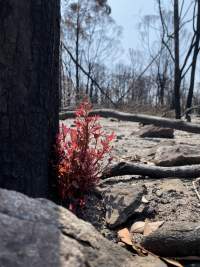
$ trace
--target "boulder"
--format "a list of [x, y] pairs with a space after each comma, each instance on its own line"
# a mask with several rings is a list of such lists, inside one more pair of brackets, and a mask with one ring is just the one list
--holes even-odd
[[45, 266], [52, 267], [103, 267], [107, 266], [112, 267], [125, 266], [123, 267], [146, 266], [156, 266], [167, 267], [158, 259], [153, 259], [154, 264], [149, 257], [142, 259], [137, 256], [133, 258], [132, 254], [119, 246], [107, 240], [90, 224], [79, 219], [69, 211], [64, 208], [44, 199], [32, 199], [22, 194], [16, 192], [0, 189], [0, 266], [5, 267], [41, 267]]
[[144, 187], [140, 185], [130, 184], [118, 184], [111, 187], [109, 187], [104, 193], [104, 199], [106, 210], [106, 221], [109, 228], [114, 228], [126, 222], [134, 213], [141, 203], [142, 197], [144, 193], [145, 188]]
[[162, 146], [157, 149], [154, 160], [154, 163], [159, 166], [179, 166], [196, 164], [200, 164], [200, 153], [199, 149], [194, 146], [184, 145], [175, 145], [173, 146]]
[[159, 127], [152, 125], [144, 125], [137, 133], [138, 136], [144, 138], [144, 137], [155, 138], [174, 138], [174, 130], [170, 128], [165, 128]]

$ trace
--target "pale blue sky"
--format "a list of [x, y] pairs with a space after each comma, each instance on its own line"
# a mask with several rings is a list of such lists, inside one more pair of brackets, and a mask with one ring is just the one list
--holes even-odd
[[[141, 50], [141, 40], [140, 36], [138, 32], [137, 26], [143, 16], [148, 15], [158, 15], [158, 8], [156, 0], [108, 0], [108, 4], [111, 6], [112, 12], [111, 14], [114, 19], [118, 25], [123, 27], [122, 44], [125, 51], [123, 55], [121, 55], [121, 59], [127, 61], [127, 52], [129, 48], [133, 48], [137, 50]], [[187, 9], [187, 15], [184, 20], [191, 17], [193, 10], [193, 6], [191, 3], [192, 0], [185, 0], [184, 3], [183, 14]], [[166, 8], [172, 8], [173, 1], [167, 0], [162, 0], [162, 4]], [[179, 4], [181, 8], [182, 0], [180, 0]]]
[[137, 25], [140, 19], [143, 15], [151, 14], [155, 14], [155, 0], [108, 0], [108, 2], [112, 9], [112, 16], [115, 20], [117, 24], [123, 27], [122, 45], [126, 50], [129, 48], [133, 48], [137, 49], [139, 45], [139, 38], [137, 29]]

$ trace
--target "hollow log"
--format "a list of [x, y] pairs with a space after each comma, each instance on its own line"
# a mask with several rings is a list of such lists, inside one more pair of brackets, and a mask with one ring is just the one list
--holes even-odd
[[167, 257], [175, 257], [196, 256], [200, 256], [200, 227], [199, 223], [189, 222], [165, 222], [161, 227], [154, 232], [149, 235], [142, 238], [141, 244], [144, 248], [153, 253], [160, 256]]
[[143, 164], [129, 163], [125, 162], [122, 162], [115, 164], [110, 167], [107, 169], [105, 171], [102, 175], [102, 179], [108, 178], [111, 177], [127, 175], [138, 175], [147, 176], [153, 178], [167, 178], [171, 177], [186, 178], [193, 178], [200, 177], [200, 165], [190, 165], [171, 167], [165, 167], [155, 166]]
[[[115, 118], [119, 120], [125, 121], [138, 122], [146, 124], [152, 124], [156, 126], [168, 128], [172, 128], [178, 130], [185, 131], [193, 133], [200, 133], [200, 125], [186, 122], [182, 120], [168, 119], [166, 118], [146, 115], [142, 115], [127, 113], [117, 111], [109, 109], [97, 109], [90, 112], [90, 115], [98, 115], [105, 118], [111, 118], [109, 117]], [[65, 112], [61, 112], [60, 115], [60, 120], [64, 120], [75, 117], [75, 112], [73, 111], [69, 111]]]

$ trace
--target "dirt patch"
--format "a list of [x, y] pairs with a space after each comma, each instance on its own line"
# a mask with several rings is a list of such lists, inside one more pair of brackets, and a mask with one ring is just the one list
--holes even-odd
[[[136, 176], [113, 177], [99, 183], [98, 190], [88, 195], [86, 207], [78, 212], [79, 217], [91, 223], [107, 238], [117, 243], [117, 230], [123, 227], [130, 227], [135, 222], [147, 219], [151, 221], [158, 221], [158, 220], [170, 222], [176, 221], [185, 222], [200, 222], [200, 202], [195, 191], [192, 183], [194, 179], [189, 178], [185, 179], [172, 178], [158, 179], [152, 179]], [[168, 145], [189, 145], [195, 148], [196, 147], [200, 146], [200, 140], [198, 135], [179, 131], [174, 131], [174, 139], [150, 138], [141, 138], [136, 135], [140, 127], [138, 123], [121, 121], [109, 119], [101, 119], [101, 124], [107, 132], [115, 132], [117, 137], [114, 143], [113, 153], [114, 157], [114, 162], [118, 162], [123, 160], [134, 162], [140, 162], [148, 164], [154, 164], [153, 160], [158, 147]], [[106, 222], [106, 207], [103, 192], [109, 187], [111, 187], [119, 183], [127, 185], [131, 182], [146, 188], [144, 195], [145, 197], [133, 214], [123, 225], [119, 226], [115, 229], [109, 229], [109, 228]], [[66, 124], [72, 124], [72, 120], [68, 120]], [[189, 266], [200, 266], [200, 265], [186, 265]]]

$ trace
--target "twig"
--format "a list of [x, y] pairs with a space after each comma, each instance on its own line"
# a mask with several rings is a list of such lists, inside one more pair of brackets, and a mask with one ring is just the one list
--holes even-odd
[[73, 55], [68, 48], [64, 43], [62, 43], [63, 47], [70, 57], [74, 63], [75, 64], [76, 64], [81, 71], [92, 81], [103, 95], [111, 102], [114, 107], [117, 107], [117, 105], [111, 98], [102, 88], [96, 80], [91, 76], [89, 72], [84, 69], [77, 61], [74, 57]]

